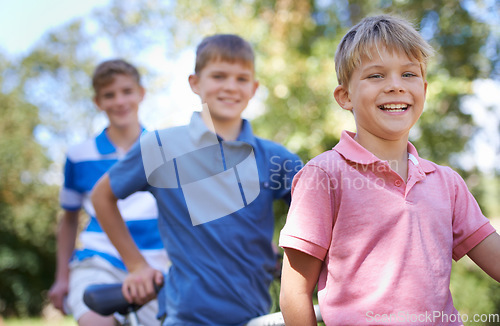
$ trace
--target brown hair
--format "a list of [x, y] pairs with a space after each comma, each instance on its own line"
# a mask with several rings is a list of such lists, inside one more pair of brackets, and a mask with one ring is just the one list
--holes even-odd
[[94, 71], [92, 79], [92, 85], [95, 93], [97, 94], [100, 89], [112, 83], [116, 75], [120, 74], [127, 75], [131, 77], [136, 81], [138, 85], [141, 85], [140, 75], [136, 67], [122, 59], [114, 59], [105, 61], [99, 64]]
[[229, 34], [215, 34], [215, 35], [204, 38], [197, 48], [196, 53], [195, 73], [198, 74], [209, 62], [218, 60], [227, 61], [232, 63], [239, 62], [254, 69], [254, 53], [250, 44], [245, 40], [237, 35]]
[[379, 46], [381, 45], [391, 49], [401, 51], [411, 58], [415, 59], [421, 63], [421, 68], [424, 79], [425, 78], [428, 59], [432, 56], [433, 52], [432, 48], [408, 21], [394, 16], [386, 15], [379, 15], [365, 18], [347, 32], [339, 44], [335, 56], [335, 63], [338, 82], [341, 85], [347, 85], [353, 72], [361, 62], [362, 57], [366, 55], [371, 59], [372, 50], [375, 49], [379, 50]]

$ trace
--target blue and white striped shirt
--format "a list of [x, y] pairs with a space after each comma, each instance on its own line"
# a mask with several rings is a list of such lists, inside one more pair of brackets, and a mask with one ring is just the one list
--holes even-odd
[[[123, 157], [126, 153], [115, 147], [106, 135], [106, 129], [95, 138], [88, 140], [69, 149], [64, 172], [64, 185], [60, 193], [60, 202], [63, 209], [73, 211], [83, 208], [90, 218], [86, 228], [79, 234], [79, 244], [74, 254], [74, 259], [80, 260], [97, 255], [102, 257], [118, 268], [125, 270], [126, 268], [119, 255], [107, 236], [101, 228], [96, 218], [95, 211], [90, 199], [90, 192], [95, 184], [103, 174], [107, 172], [110, 167]], [[151, 266], [162, 271], [166, 271], [169, 262], [161, 240], [157, 223], [158, 211], [155, 199], [149, 192], [141, 191], [133, 194], [124, 199], [118, 201], [118, 207], [135, 242], [148, 262]]]

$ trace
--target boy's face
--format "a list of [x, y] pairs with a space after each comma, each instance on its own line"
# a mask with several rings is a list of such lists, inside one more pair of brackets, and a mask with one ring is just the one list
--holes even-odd
[[374, 137], [386, 140], [399, 140], [408, 137], [409, 132], [420, 116], [423, 110], [426, 92], [427, 84], [423, 77], [420, 62], [410, 58], [404, 53], [396, 51], [390, 52], [383, 46], [379, 46], [380, 54], [374, 49], [370, 60], [367, 56], [362, 58], [362, 63], [354, 70], [347, 86], [341, 85], [337, 87], [334, 94], [337, 101], [342, 108], [353, 112], [357, 129], [357, 137], [362, 137], [366, 139]]
[[201, 99], [202, 103], [206, 103], [208, 107], [213, 120], [219, 122], [232, 122], [241, 120], [241, 115], [258, 88], [258, 83], [255, 79], [253, 69], [250, 67], [239, 62], [232, 63], [225, 61], [219, 60], [217, 61], [211, 61], [197, 74], [189, 76], [189, 81], [191, 88]]
[[138, 123], [138, 117], [139, 103], [143, 100], [145, 92], [143, 87], [137, 84], [134, 78], [128, 75], [122, 74], [116, 75], [111, 83], [99, 89], [94, 99], [94, 101], [98, 108], [106, 113], [111, 127], [124, 128], [132, 125]]

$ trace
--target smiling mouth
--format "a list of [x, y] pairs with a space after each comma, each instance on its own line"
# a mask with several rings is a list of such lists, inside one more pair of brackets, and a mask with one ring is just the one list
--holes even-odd
[[379, 109], [390, 112], [403, 112], [407, 110], [409, 106], [408, 104], [387, 104], [378, 106], [379, 108]]
[[218, 99], [221, 101], [225, 103], [233, 104], [238, 103], [238, 101], [234, 99]]

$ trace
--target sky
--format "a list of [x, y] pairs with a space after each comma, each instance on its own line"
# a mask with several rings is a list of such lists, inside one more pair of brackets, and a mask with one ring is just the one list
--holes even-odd
[[[0, 0], [0, 48], [2, 53], [12, 58], [26, 54], [31, 50], [44, 34], [78, 17], [84, 17], [91, 13], [93, 9], [101, 8], [110, 4], [112, 0]], [[141, 120], [149, 130], [164, 127], [155, 122], [159, 116], [168, 115], [172, 124], [181, 124], [189, 122], [190, 110], [173, 110], [168, 108], [187, 106], [194, 108], [198, 105], [199, 100], [194, 97], [188, 86], [187, 77], [190, 73], [191, 66], [194, 61], [194, 55], [188, 53], [180, 58], [179, 62], [166, 62], [166, 60], [156, 60], [164, 63], [165, 67], [158, 67], [160, 71], [167, 69], [175, 76], [170, 91], [162, 96], [147, 96], [142, 106], [140, 113]], [[45, 146], [52, 143], [51, 135], [43, 132], [43, 128], [36, 135], [36, 139]], [[57, 162], [62, 161], [63, 154], [59, 148], [50, 148], [49, 155]], [[107, 123], [103, 115], [96, 123], [95, 129], [102, 129]], [[187, 112], [184, 116], [175, 112]], [[73, 142], [78, 142], [84, 140], [76, 138]]]
[[22, 54], [29, 50], [42, 35], [51, 29], [60, 25], [76, 17], [87, 15], [94, 8], [109, 4], [110, 0], [35, 0], [0, 0], [0, 47], [11, 55]]

